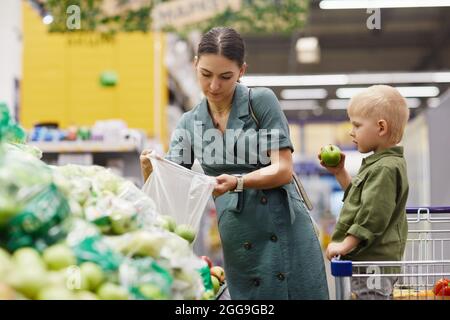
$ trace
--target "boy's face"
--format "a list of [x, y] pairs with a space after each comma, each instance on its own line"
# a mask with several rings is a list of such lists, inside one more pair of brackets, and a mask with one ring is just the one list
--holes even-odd
[[377, 150], [380, 144], [380, 128], [376, 120], [370, 118], [358, 116], [349, 116], [352, 127], [350, 134], [352, 138], [353, 143], [355, 143], [359, 152], [366, 153]]

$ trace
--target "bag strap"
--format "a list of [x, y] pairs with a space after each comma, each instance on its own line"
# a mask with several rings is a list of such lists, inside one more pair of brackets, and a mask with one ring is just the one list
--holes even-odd
[[[306, 206], [309, 210], [312, 210], [313, 208], [312, 202], [310, 200], [304, 188], [295, 172], [293, 172], [293, 181], [296, 188], [296, 190], [299, 195], [303, 200]], [[258, 132], [260, 128], [260, 123], [254, 111], [252, 103], [252, 89], [248, 87], [248, 93], [249, 97], [248, 102], [249, 112], [251, 116], [256, 124]]]

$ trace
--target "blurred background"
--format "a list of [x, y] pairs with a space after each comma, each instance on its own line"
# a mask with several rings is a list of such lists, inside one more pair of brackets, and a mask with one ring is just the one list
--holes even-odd
[[[350, 126], [346, 112], [348, 101], [359, 90], [374, 84], [387, 84], [397, 87], [406, 99], [412, 115], [402, 143], [405, 147], [410, 185], [408, 206], [449, 205], [450, 156], [448, 140], [450, 136], [450, 1], [435, 1], [427, 6], [427, 1], [373, 1], [374, 10], [359, 6], [354, 1], [338, 0], [309, 1], [303, 0], [175, 0], [171, 1], [141, 0], [80, 0], [76, 1], [36, 0], [1, 0], [0, 5], [0, 99], [27, 131], [29, 143], [42, 149], [46, 163], [63, 165], [69, 163], [106, 166], [142, 187], [138, 155], [143, 148], [152, 148], [161, 153], [167, 151], [170, 135], [182, 114], [195, 106], [202, 97], [192, 64], [196, 49], [202, 33], [212, 27], [222, 25], [232, 26], [242, 33], [247, 46], [248, 73], [241, 81], [249, 87], [262, 86], [271, 88], [276, 94], [289, 121], [291, 137], [295, 148], [294, 158], [295, 170], [301, 178], [314, 205], [312, 215], [321, 228], [321, 243], [326, 247], [340, 209], [343, 194], [334, 178], [321, 169], [316, 156], [322, 145], [337, 144], [347, 155], [346, 165], [352, 176], [356, 174], [364, 155], [355, 150], [349, 137]], [[197, 245], [202, 253], [206, 252], [220, 264], [220, 241], [216, 226], [214, 205], [211, 201], [203, 218], [201, 238]]]

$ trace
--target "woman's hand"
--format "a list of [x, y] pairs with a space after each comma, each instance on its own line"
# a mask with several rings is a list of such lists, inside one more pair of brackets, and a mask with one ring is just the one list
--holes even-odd
[[221, 176], [216, 177], [217, 184], [214, 189], [213, 192], [213, 197], [217, 197], [229, 191], [236, 189], [237, 185], [237, 177], [231, 175], [225, 174], [219, 175]]
[[332, 167], [328, 166], [327, 167], [323, 161], [322, 161], [320, 153], [318, 155], [318, 159], [320, 160], [320, 164], [329, 172], [334, 175], [339, 175], [344, 170], [345, 160], [345, 154], [341, 152], [340, 155], [341, 157], [340, 161], [337, 166]]
[[144, 182], [147, 181], [148, 177], [149, 177], [153, 170], [153, 168], [150, 159], [146, 156], [149, 154], [154, 150], [146, 149], [144, 150], [143, 150], [140, 156], [140, 160], [141, 170], [144, 180]]

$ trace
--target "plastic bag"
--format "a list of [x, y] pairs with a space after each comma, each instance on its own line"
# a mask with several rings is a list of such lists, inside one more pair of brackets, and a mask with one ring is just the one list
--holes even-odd
[[200, 173], [194, 172], [170, 161], [161, 158], [157, 158], [155, 154], [151, 153], [148, 156], [152, 164], [153, 170], [151, 175], [143, 187], [143, 191], [154, 201], [158, 212], [163, 215], [168, 215], [173, 217], [177, 224], [187, 224], [198, 232], [200, 222], [202, 215], [216, 183], [215, 178]]

